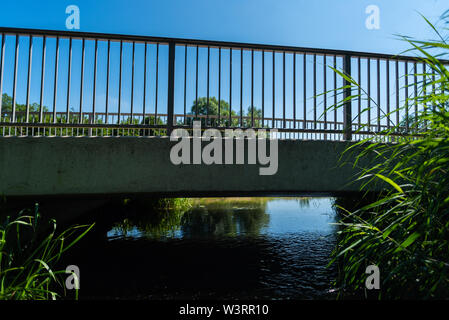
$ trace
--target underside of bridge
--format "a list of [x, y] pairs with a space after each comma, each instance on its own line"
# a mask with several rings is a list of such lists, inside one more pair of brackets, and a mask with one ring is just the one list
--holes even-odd
[[[170, 158], [171, 149], [178, 143], [166, 137], [90, 137], [0, 137], [0, 194], [8, 197], [47, 196], [90, 196], [146, 194], [151, 195], [180, 196], [271, 195], [294, 194], [319, 194], [334, 195], [359, 191], [360, 185], [352, 182], [359, 171], [351, 166], [356, 153], [342, 153], [354, 142], [325, 141], [278, 140], [278, 171], [272, 175], [260, 175], [260, 168], [268, 165], [249, 164], [247, 159], [249, 140], [245, 142], [245, 164], [196, 164], [173, 164]], [[223, 163], [230, 150], [225, 149], [225, 141], [223, 138]], [[235, 142], [232, 147], [234, 159], [237, 152]], [[360, 165], [370, 165], [371, 159], [366, 159]], [[210, 143], [202, 141], [202, 148]]]

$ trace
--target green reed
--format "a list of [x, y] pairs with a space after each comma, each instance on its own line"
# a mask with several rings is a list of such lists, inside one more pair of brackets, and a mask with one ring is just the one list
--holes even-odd
[[[407, 108], [418, 104], [420, 111], [406, 119], [412, 132], [418, 133], [414, 137], [404, 138], [393, 137], [392, 133], [400, 128], [394, 127], [381, 133], [391, 143], [381, 143], [378, 135], [362, 140], [345, 151], [349, 153], [360, 147], [364, 150], [356, 156], [354, 167], [360, 168], [360, 174], [357, 181], [362, 181], [364, 186], [381, 181], [390, 187], [375, 199], [355, 210], [347, 210], [339, 205], [339, 210], [342, 217], [339, 223], [339, 243], [333, 254], [332, 262], [339, 266], [339, 274], [336, 283], [340, 298], [369, 295], [378, 298], [394, 299], [399, 298], [447, 298], [449, 294], [449, 114], [448, 106], [449, 94], [449, 71], [439, 59], [449, 52], [449, 45], [446, 40], [433, 24], [426, 20], [439, 38], [434, 41], [422, 41], [404, 37], [400, 37], [410, 44], [410, 50], [418, 54], [420, 62], [427, 64], [429, 70], [408, 74], [421, 78], [417, 97], [409, 97], [401, 109]], [[380, 290], [367, 291], [365, 285], [366, 267], [373, 264], [380, 268], [381, 282]], [[378, 158], [377, 165], [368, 168], [360, 167], [360, 159], [374, 156]], [[350, 89], [357, 93], [360, 87], [355, 80], [339, 71], [335, 70], [350, 83]], [[376, 101], [362, 91], [362, 95], [371, 100], [375, 106]], [[397, 110], [392, 110], [386, 117], [395, 114]], [[356, 94], [347, 99], [359, 98]]]
[[15, 217], [8, 216], [0, 226], [0, 300], [39, 300], [56, 299], [66, 293], [62, 277], [62, 273], [67, 277], [64, 270], [55, 270], [56, 265], [65, 252], [77, 243], [93, 226], [81, 225], [73, 226], [59, 233], [56, 229], [56, 223], [53, 219], [49, 221], [48, 225], [43, 223], [37, 204], [33, 210], [23, 210]]

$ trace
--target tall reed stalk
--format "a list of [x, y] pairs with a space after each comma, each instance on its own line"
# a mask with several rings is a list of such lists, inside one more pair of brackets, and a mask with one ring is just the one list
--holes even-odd
[[[449, 29], [440, 30], [426, 20], [439, 39], [432, 41], [423, 41], [405, 37], [400, 37], [411, 45], [409, 52], [416, 53], [420, 61], [428, 66], [427, 71], [415, 75], [424, 80], [418, 83], [419, 91], [418, 97], [408, 97], [400, 109], [418, 104], [420, 110], [409, 124], [420, 134], [412, 138], [395, 139], [391, 135], [397, 128], [382, 132], [382, 136], [387, 137], [384, 141], [395, 141], [391, 143], [381, 143], [378, 135], [362, 140], [346, 151], [350, 152], [359, 147], [365, 148], [356, 156], [357, 164], [361, 158], [374, 155], [380, 160], [376, 166], [361, 169], [358, 179], [363, 181], [365, 187], [380, 180], [390, 187], [373, 201], [356, 210], [347, 210], [339, 206], [342, 217], [340, 222], [339, 243], [334, 253], [332, 262], [338, 265], [340, 271], [336, 285], [339, 290], [339, 297], [363, 296], [368, 293], [364, 283], [367, 277], [365, 270], [368, 265], [377, 265], [380, 270], [381, 289], [368, 292], [378, 298], [396, 299], [401, 298], [447, 298], [449, 294], [449, 111], [448, 106], [449, 94], [449, 72], [439, 59], [449, 54], [449, 45], [442, 33]], [[359, 84], [351, 77], [335, 70], [348, 81], [353, 92], [358, 92]], [[369, 99], [375, 104], [375, 100], [363, 93], [364, 98]], [[447, 12], [442, 18], [449, 22]], [[348, 99], [359, 98], [356, 94]], [[394, 114], [397, 110], [392, 110], [390, 114]]]

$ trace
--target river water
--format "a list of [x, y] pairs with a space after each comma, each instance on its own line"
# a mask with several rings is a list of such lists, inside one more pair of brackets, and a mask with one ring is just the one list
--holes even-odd
[[218, 198], [214, 199], [195, 199], [192, 209], [150, 214], [134, 212], [125, 217], [120, 216], [88, 238], [63, 262], [77, 265], [80, 269], [81, 286], [80, 297], [92, 299], [258, 299], [327, 299], [333, 297], [329, 292], [332, 287], [331, 283], [336, 274], [336, 269], [327, 267], [336, 242], [335, 212], [332, 198]]

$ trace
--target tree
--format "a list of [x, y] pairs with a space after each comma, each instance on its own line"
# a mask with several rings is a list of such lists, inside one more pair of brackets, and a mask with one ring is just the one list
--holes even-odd
[[[191, 110], [188, 114], [191, 115], [206, 116], [207, 115], [211, 117], [208, 120], [202, 116], [200, 119], [202, 126], [206, 126], [206, 122], [210, 126], [238, 127], [240, 123], [240, 112], [238, 113], [231, 109], [229, 103], [224, 100], [220, 100], [220, 106], [218, 100], [214, 97], [210, 97], [208, 104], [207, 97], [201, 97], [196, 101], [194, 101]], [[262, 127], [262, 111], [256, 107], [249, 106], [246, 116], [244, 111], [242, 117], [242, 127], [251, 127], [251, 115], [253, 115], [253, 127]], [[189, 117], [186, 124], [191, 125], [193, 120], [199, 120], [194, 117]], [[220, 113], [220, 120], [217, 118]], [[248, 116], [248, 120], [244, 118]]]
[[[8, 93], [3, 93], [2, 98], [2, 113], [5, 112], [12, 112], [12, 97], [7, 94]], [[31, 103], [29, 107], [29, 112], [39, 112], [40, 106], [38, 103]], [[26, 104], [20, 104], [16, 103], [15, 109], [16, 113], [19, 112], [26, 112]], [[48, 108], [44, 105], [42, 109], [43, 111], [44, 112], [48, 112]]]
[[246, 127], [254, 127], [258, 128], [263, 127], [262, 118], [262, 110], [256, 107], [253, 107], [253, 109], [250, 105], [248, 108], [246, 119], [243, 119], [243, 126]]
[[[238, 115], [232, 110], [230, 114], [230, 107], [227, 101], [221, 100], [219, 104], [218, 100], [214, 97], [209, 97], [209, 104], [206, 97], [201, 97], [196, 101], [194, 101], [191, 110], [192, 111], [187, 114], [192, 115], [204, 116], [207, 115], [211, 116], [208, 120], [202, 117], [198, 119], [200, 119], [202, 126], [205, 126], [207, 121], [209, 126], [218, 126], [220, 123], [220, 126], [238, 126], [238, 119], [235, 118], [229, 119], [229, 116], [234, 117]], [[193, 120], [199, 120], [194, 117], [189, 117], [186, 124], [191, 125]], [[220, 122], [218, 116], [220, 112]]]

